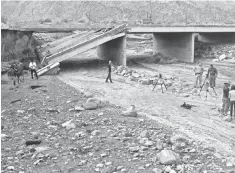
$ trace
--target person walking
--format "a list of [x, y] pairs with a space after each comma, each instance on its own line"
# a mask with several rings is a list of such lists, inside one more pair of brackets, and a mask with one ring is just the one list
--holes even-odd
[[229, 92], [230, 106], [230, 116], [232, 120], [232, 116], [233, 114], [235, 118], [235, 85], [233, 85], [232, 84], [231, 89]]
[[29, 66], [31, 74], [31, 78], [33, 79], [33, 72], [38, 80], [37, 70], [36, 72], [36, 70], [37, 66], [35, 60], [34, 62], [33, 58], [29, 64]]
[[226, 116], [228, 112], [230, 104], [229, 93], [230, 88], [229, 90], [230, 82], [226, 82], [224, 83], [223, 92], [223, 97], [222, 101], [223, 101], [222, 107], [222, 111], [221, 111], [224, 116]]
[[112, 66], [112, 62], [110, 61], [109, 60], [108, 69], [108, 75], [105, 82], [107, 83], [109, 79], [111, 83], [113, 83], [111, 77]]
[[218, 73], [217, 69], [214, 67], [213, 66], [211, 63], [209, 70], [208, 68], [208, 72], [210, 84], [210, 87], [213, 88], [214, 88], [216, 83], [215, 83]]
[[199, 62], [197, 67], [194, 68], [194, 72], [196, 76], [195, 88], [196, 86], [196, 89], [199, 83], [199, 88], [201, 86], [202, 82], [202, 75], [204, 71], [204, 69], [201, 63]]

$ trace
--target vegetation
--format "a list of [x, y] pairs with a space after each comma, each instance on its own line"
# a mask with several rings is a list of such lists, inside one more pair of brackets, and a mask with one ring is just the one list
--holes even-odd
[[67, 17], [61, 22], [68, 23], [74, 21], [84, 21], [84, 14], [88, 17], [90, 23], [107, 23], [107, 20], [114, 21], [118, 23], [128, 22], [130, 24], [140, 23], [143, 19], [152, 18], [154, 24], [167, 25], [189, 25], [194, 24], [198, 25], [209, 24], [235, 24], [235, 1], [152, 1], [154, 2], [146, 1], [95, 1], [91, 2], [87, 1], [70, 1], [69, 3], [64, 1], [24, 1], [17, 3], [2, 1], [2, 13], [11, 19], [11, 22], [25, 21], [26, 22], [38, 21], [43, 18], [40, 23], [61, 21], [62, 15]]

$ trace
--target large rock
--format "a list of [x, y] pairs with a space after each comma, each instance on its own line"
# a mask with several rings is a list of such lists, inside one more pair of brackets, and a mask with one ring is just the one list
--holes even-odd
[[153, 168], [152, 171], [154, 173], [162, 173], [162, 170], [158, 168]]
[[174, 152], [170, 150], [162, 150], [157, 156], [161, 164], [168, 165], [178, 164], [180, 161], [179, 155]]
[[138, 152], [140, 148], [138, 147], [140, 146], [133, 146], [128, 148], [130, 149], [129, 150], [132, 152]]
[[141, 76], [137, 73], [132, 73], [132, 76], [136, 78], [139, 78]]
[[130, 105], [132, 106], [127, 110], [122, 112], [121, 115], [128, 117], [137, 117], [137, 112], [135, 110], [135, 106], [134, 105]]
[[226, 55], [224, 54], [223, 54], [219, 56], [219, 60], [222, 61], [225, 59], [226, 59]]
[[94, 102], [90, 102], [83, 104], [83, 108], [86, 110], [94, 110], [98, 108], [98, 104]]
[[140, 135], [141, 138], [149, 138], [150, 136], [149, 132], [146, 130], [145, 130], [141, 132]]
[[123, 111], [121, 115], [128, 117], [137, 117], [137, 112], [135, 111]]
[[96, 98], [88, 98], [86, 102], [87, 103], [96, 103], [98, 106], [101, 102], [102, 101]]
[[225, 116], [223, 119], [223, 120], [228, 122], [232, 121], [231, 117], [229, 116]]
[[180, 143], [184, 143], [182, 142], [187, 143], [188, 143], [188, 138], [180, 134], [176, 134], [178, 135], [175, 135], [170, 138], [170, 142], [173, 144]]

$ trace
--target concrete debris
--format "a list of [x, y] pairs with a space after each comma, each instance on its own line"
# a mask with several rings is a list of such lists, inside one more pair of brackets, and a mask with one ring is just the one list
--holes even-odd
[[174, 152], [170, 150], [163, 150], [157, 155], [159, 160], [161, 164], [167, 165], [171, 165], [179, 163], [180, 160], [179, 155]]
[[134, 105], [130, 105], [132, 106], [127, 110], [122, 112], [121, 115], [125, 116], [126, 117], [137, 117], [137, 111], [136, 113]]
[[98, 108], [98, 104], [94, 102], [88, 102], [82, 105], [85, 110], [94, 110]]

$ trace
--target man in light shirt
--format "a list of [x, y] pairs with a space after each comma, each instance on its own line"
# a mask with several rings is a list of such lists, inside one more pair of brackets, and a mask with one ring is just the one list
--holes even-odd
[[29, 64], [29, 66], [31, 74], [31, 78], [33, 79], [33, 74], [34, 72], [37, 79], [38, 79], [37, 71], [36, 70], [37, 66], [35, 60], [34, 62], [33, 58]]
[[229, 92], [230, 104], [230, 116], [232, 120], [232, 115], [234, 115], [235, 117], [235, 85], [233, 85], [232, 84], [231, 89]]
[[195, 67], [194, 72], [196, 76], [196, 80], [195, 87], [197, 87], [199, 83], [199, 87], [201, 86], [202, 82], [202, 75], [204, 71], [204, 68], [203, 68], [201, 63], [199, 62], [197, 67]]

